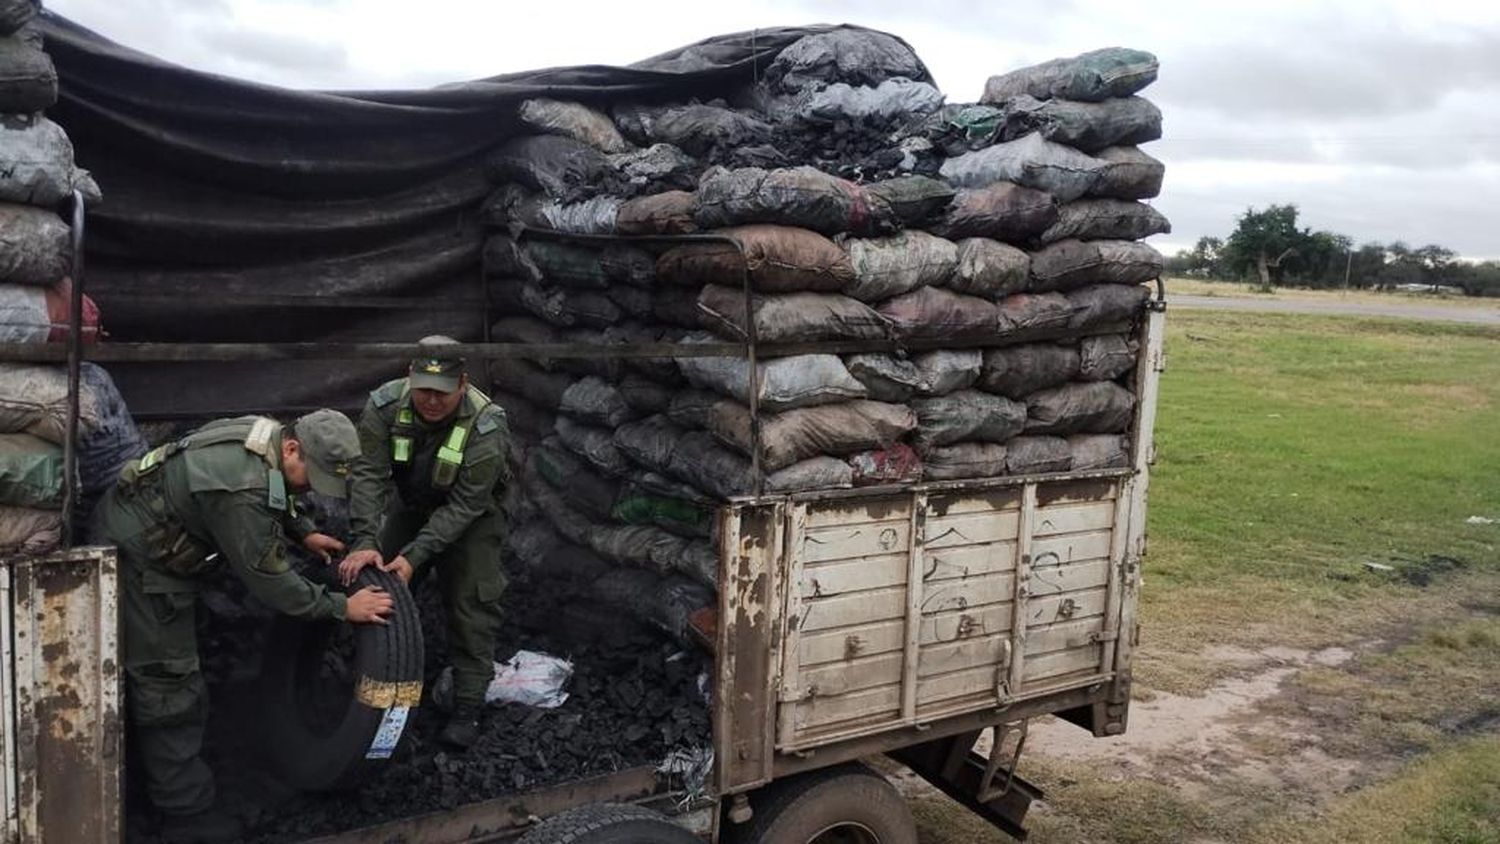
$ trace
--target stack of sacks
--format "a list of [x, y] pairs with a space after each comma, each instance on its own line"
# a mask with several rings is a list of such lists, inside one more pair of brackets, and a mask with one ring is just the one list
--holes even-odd
[[[56, 548], [60, 537], [63, 496], [63, 458], [68, 402], [66, 369], [58, 366], [0, 364], [0, 552], [42, 553]], [[102, 367], [86, 362], [81, 365], [77, 443], [78, 495], [74, 526], [76, 535], [83, 536], [93, 507], [116, 481], [126, 462], [142, 455], [148, 448], [109, 374]]]
[[[73, 191], [78, 188], [90, 203], [99, 201], [99, 190], [87, 172], [75, 167], [71, 143], [61, 128], [42, 115], [57, 99], [57, 77], [35, 22], [39, 4], [30, 0], [0, 0], [0, 343], [66, 342], [71, 316], [71, 247], [69, 226], [58, 213], [70, 208]], [[39, 553], [55, 548], [60, 537], [67, 388], [64, 367], [0, 364], [0, 551]], [[79, 445], [80, 500], [77, 515], [81, 524], [99, 495], [113, 482], [125, 460], [144, 452], [144, 446], [107, 372], [85, 364], [81, 378]], [[99, 318], [93, 302], [84, 297], [82, 320], [85, 343], [97, 339]]]
[[[497, 341], [616, 344], [742, 342], [752, 327], [759, 344], [882, 341], [908, 352], [774, 356], [759, 363], [760, 454], [765, 491], [776, 492], [1124, 467], [1135, 402], [1131, 387], [1137, 318], [1163, 259], [1137, 239], [1168, 230], [1165, 218], [1139, 201], [1159, 191], [1163, 166], [1132, 145], [1160, 136], [1160, 113], [1133, 94], [1156, 76], [1154, 57], [1115, 48], [991, 79], [984, 105], [944, 106], [914, 54], [888, 35], [843, 30], [803, 39], [785, 50], [763, 81], [711, 102], [614, 108], [613, 118], [584, 104], [534, 100], [521, 107], [521, 119], [538, 133], [507, 142], [491, 160], [498, 187], [487, 205], [486, 273], [506, 316], [493, 329]], [[596, 575], [615, 564], [708, 582], [713, 571], [705, 518], [680, 518], [753, 491], [750, 365], [742, 358], [680, 357], [673, 359], [547, 360], [497, 363], [492, 374], [525, 448], [520, 485], [554, 538], [573, 560], [587, 550]], [[737, 243], [642, 241], [584, 244], [515, 236], [513, 225], [577, 234], [719, 235]], [[650, 497], [651, 506], [621, 507], [632, 492]], [[839, 126], [830, 143], [818, 124]]]
[[[37, 5], [29, 0], [0, 0], [0, 343], [63, 341], [69, 323], [71, 292], [67, 277], [71, 264], [70, 229], [57, 212], [69, 207], [74, 189], [80, 189], [89, 203], [99, 200], [99, 190], [88, 173], [75, 167], [71, 143], [63, 130], [41, 113], [57, 100], [57, 77], [36, 24]], [[86, 299], [83, 323], [91, 338], [97, 332], [98, 314]]]

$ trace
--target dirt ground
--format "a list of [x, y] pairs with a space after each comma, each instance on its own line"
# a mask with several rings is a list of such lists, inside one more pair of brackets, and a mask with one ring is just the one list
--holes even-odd
[[[1500, 731], [1500, 674], [1495, 672], [1500, 614], [1500, 577], [1488, 573], [1434, 580], [1417, 595], [1401, 597], [1410, 613], [1406, 622], [1383, 620], [1366, 628], [1369, 634], [1313, 648], [1210, 645], [1195, 653], [1165, 652], [1146, 638], [1138, 655], [1150, 676], [1157, 668], [1195, 670], [1205, 662], [1215, 665], [1220, 678], [1200, 694], [1174, 694], [1137, 682], [1127, 733], [1102, 740], [1068, 723], [1047, 717], [1031, 725], [1020, 772], [1048, 793], [1026, 819], [1033, 843], [1104, 841], [1214, 843], [1320, 840], [1318, 821], [1351, 795], [1378, 784], [1399, 780], [1412, 761], [1433, 748], [1473, 739], [1490, 740]], [[913, 803], [923, 844], [1010, 841], [904, 769], [892, 766], [887, 771]], [[1419, 839], [1462, 842], [1500, 840], [1482, 837]]]

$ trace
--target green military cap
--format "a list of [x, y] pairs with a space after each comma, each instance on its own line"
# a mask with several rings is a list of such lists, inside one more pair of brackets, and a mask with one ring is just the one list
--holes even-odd
[[[409, 384], [412, 389], [429, 389], [447, 393], [458, 390], [465, 371], [465, 361], [461, 358], [418, 357], [412, 361], [409, 371]], [[417, 342], [422, 346], [458, 345], [458, 341], [446, 336], [435, 335], [425, 337]]]
[[359, 438], [354, 425], [343, 413], [329, 409], [320, 409], [300, 417], [293, 425], [294, 436], [300, 442], [310, 484], [313, 490], [323, 495], [339, 498], [346, 498], [352, 462], [361, 454]]

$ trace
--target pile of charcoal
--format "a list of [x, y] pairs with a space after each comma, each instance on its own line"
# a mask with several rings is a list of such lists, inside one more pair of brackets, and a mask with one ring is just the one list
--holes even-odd
[[[518, 442], [511, 550], [521, 568], [574, 581], [686, 640], [693, 606], [708, 605], [718, 564], [711, 535], [714, 507], [740, 495], [1127, 467], [1139, 318], [1163, 258], [1141, 239], [1170, 230], [1166, 218], [1142, 201], [1159, 193], [1164, 167], [1136, 146], [1161, 136], [1161, 112], [1135, 93], [1156, 79], [1156, 59], [1138, 50], [1110, 48], [993, 77], [978, 104], [947, 104], [907, 45], [882, 33], [841, 29], [805, 37], [784, 50], [761, 77], [710, 101], [655, 105], [615, 104], [608, 113], [577, 101], [527, 100], [518, 116], [533, 132], [502, 144], [489, 162], [496, 189], [486, 206], [485, 272], [506, 316], [492, 328], [497, 341], [595, 346], [672, 343], [673, 357], [507, 360], [490, 371]], [[745, 357], [692, 356], [694, 344], [743, 344], [753, 337], [763, 351], [754, 373]], [[567, 235], [636, 236], [581, 240]]]
[[[415, 711], [398, 754], [378, 776], [347, 793], [297, 794], [278, 781], [256, 745], [258, 733], [249, 727], [267, 715], [257, 709], [256, 677], [263, 652], [258, 646], [270, 615], [234, 585], [207, 594], [214, 612], [204, 614], [200, 639], [213, 708], [204, 754], [217, 774], [222, 806], [251, 825], [254, 842], [295, 841], [642, 766], [658, 767], [672, 752], [710, 747], [709, 660], [697, 649], [683, 649], [646, 625], [586, 626], [573, 610], [581, 599], [550, 582], [533, 583], [523, 576], [513, 581], [504, 599], [505, 621], [498, 660], [521, 648], [565, 657], [574, 664], [565, 704], [550, 710], [511, 704], [487, 706], [478, 744], [461, 754], [437, 741], [446, 712], [427, 701]], [[440, 605], [434, 582], [419, 590], [431, 680], [445, 663]], [[131, 811], [128, 841], [153, 842], [149, 812]], [[143, 795], [135, 794], [131, 806], [140, 809]]]

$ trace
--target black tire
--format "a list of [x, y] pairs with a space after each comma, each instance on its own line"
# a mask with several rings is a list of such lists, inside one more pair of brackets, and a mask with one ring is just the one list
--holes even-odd
[[732, 844], [827, 844], [834, 841], [864, 844], [918, 844], [915, 823], [905, 799], [881, 776], [863, 765], [851, 764], [838, 766], [779, 781], [748, 796], [754, 814], [748, 823], [739, 826], [725, 821], [723, 840]]
[[[387, 625], [367, 624], [352, 625], [335, 621], [305, 622], [286, 617], [276, 619], [263, 660], [262, 687], [267, 746], [272, 765], [288, 784], [303, 790], [321, 791], [351, 788], [386, 761], [365, 758], [386, 711], [366, 705], [355, 699], [353, 683], [363, 676], [381, 682], [408, 683], [423, 680], [423, 639], [417, 605], [408, 589], [395, 575], [366, 566], [348, 590], [350, 594], [370, 585], [382, 588], [395, 600]], [[350, 683], [324, 681], [326, 655], [334, 641], [353, 646], [352, 662], [347, 665]]]
[[672, 823], [659, 813], [638, 806], [614, 804], [596, 804], [582, 807], [551, 817], [525, 834], [516, 844], [703, 844], [702, 840], [685, 829]]

